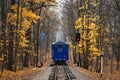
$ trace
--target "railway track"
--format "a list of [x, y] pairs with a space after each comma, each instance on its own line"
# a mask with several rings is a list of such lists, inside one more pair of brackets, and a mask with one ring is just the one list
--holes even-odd
[[68, 66], [59, 66], [57, 65], [53, 67], [48, 79], [49, 80], [78, 80], [76, 78], [71, 71]]

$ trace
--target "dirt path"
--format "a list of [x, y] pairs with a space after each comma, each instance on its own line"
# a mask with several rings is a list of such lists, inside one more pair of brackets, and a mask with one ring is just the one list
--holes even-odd
[[90, 76], [86, 74], [79, 71], [78, 68], [79, 67], [70, 67], [71, 70], [75, 76], [76, 76], [77, 80], [92, 80], [94, 79]]
[[[77, 80], [93, 80], [93, 78], [91, 76], [79, 71], [78, 68], [79, 67], [70, 67], [71, 70], [74, 75], [76, 76]], [[52, 67], [49, 67], [43, 71], [40, 72], [35, 75], [28, 80], [48, 80], [48, 78], [50, 74]]]
[[30, 80], [48, 80], [48, 78], [50, 74], [52, 67], [48, 67], [48, 68], [38, 73], [29, 79]]

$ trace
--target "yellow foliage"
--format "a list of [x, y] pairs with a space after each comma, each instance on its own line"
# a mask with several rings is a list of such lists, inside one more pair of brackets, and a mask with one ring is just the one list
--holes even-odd
[[109, 38], [105, 38], [104, 41], [106, 42], [110, 42]]
[[[91, 10], [88, 9], [88, 1], [86, 0], [85, 0], [83, 6], [78, 9], [82, 9], [86, 11], [87, 12], [83, 12], [82, 17], [80, 17], [76, 20], [75, 25], [75, 29], [78, 30], [79, 30], [79, 31], [81, 35], [80, 34], [81, 39], [79, 44], [77, 45], [79, 46], [78, 49], [80, 53], [83, 53], [83, 51], [85, 55], [87, 51], [88, 52], [87, 50], [86, 52], [88, 46], [90, 48], [88, 49], [90, 53], [89, 61], [90, 60], [96, 59], [96, 57], [100, 55], [100, 51], [97, 46], [98, 45], [97, 42], [97, 38], [99, 37], [99, 33], [98, 32], [100, 28], [101, 27], [94, 22], [97, 22], [97, 19], [98, 21], [100, 16], [97, 15], [92, 13], [91, 15]], [[96, 7], [98, 4], [96, 1], [92, 0], [89, 4], [93, 6], [94, 7]], [[107, 33], [109, 30], [106, 30]], [[90, 14], [87, 14], [88, 13]]]
[[11, 8], [13, 11], [17, 11], [18, 5], [16, 3], [15, 5], [11, 6]]
[[96, 24], [92, 23], [89, 25], [89, 29], [94, 29], [96, 26]]
[[78, 46], [81, 48], [82, 46], [81, 42]]
[[73, 49], [75, 49], [75, 46], [70, 42], [68, 42], [69, 47]]
[[48, 0], [34, 0], [35, 3], [46, 2]]
[[[35, 3], [46, 2], [48, 0], [33, 0]], [[24, 0], [25, 3], [31, 0]]]
[[91, 39], [90, 40], [91, 43], [96, 43], [96, 41], [97, 43], [96, 38], [93, 38]]
[[0, 50], [4, 49], [3, 48], [3, 40], [0, 40]]
[[8, 13], [7, 17], [7, 21], [13, 26], [16, 26], [16, 22], [17, 14], [12, 13]]
[[82, 18], [78, 18], [75, 23], [77, 25], [81, 25], [82, 21]]
[[88, 9], [88, 5], [86, 1], [85, 5], [84, 5], [78, 9]]
[[[36, 23], [36, 20], [40, 19], [42, 17], [38, 16], [31, 11], [28, 11], [26, 8], [22, 8], [22, 20], [23, 20], [22, 24], [23, 23], [23, 27], [26, 27], [27, 28], [30, 27], [31, 24], [32, 24], [32, 21], [33, 23]], [[17, 21], [17, 5], [16, 4], [12, 6], [11, 8], [13, 11], [16, 11], [14, 13], [10, 12], [10, 13], [8, 13], [7, 20], [11, 25], [16, 26], [16, 21]], [[19, 20], [21, 18], [20, 16], [20, 14], [19, 14]], [[21, 13], [19, 12], [19, 13]], [[26, 19], [24, 20], [24, 19]], [[24, 22], [24, 21], [26, 21]], [[25, 23], [26, 22], [26, 24]], [[21, 11], [21, 10], [20, 10]]]
[[[28, 17], [32, 19], [38, 19], [42, 17], [38, 16], [31, 11], [29, 11], [26, 13], [26, 17]], [[24, 14], [24, 13], [23, 12], [23, 14]]]
[[1, 56], [0, 61], [3, 61], [4, 59], [4, 55], [2, 53], [2, 58]]
[[80, 25], [79, 26], [75, 26], [76, 31], [77, 30], [83, 27]]
[[99, 20], [100, 16], [96, 15], [92, 15], [91, 18], [89, 18], [90, 21], [94, 21]]
[[95, 48], [97, 47], [93, 44], [92, 44], [89, 49], [91, 51], [91, 55], [90, 53], [91, 57], [99, 56], [100, 54], [100, 52], [98, 48]]
[[[94, 23], [98, 18], [98, 16], [97, 16], [93, 18], [88, 19], [92, 21], [90, 21], [91, 23], [90, 22], [88, 26], [88, 21], [87, 16], [89, 15], [84, 15], [84, 18], [78, 18], [75, 23], [76, 24], [75, 28], [76, 30], [80, 30], [81, 36], [80, 34], [81, 40], [79, 45], [78, 43], [79, 48], [77, 48], [77, 52], [80, 51], [78, 52], [82, 54], [84, 51], [86, 55], [87, 46], [88, 46], [86, 42], [87, 42], [88, 39], [90, 44], [88, 51], [89, 49], [91, 57], [90, 59], [95, 59], [97, 58], [95, 57], [100, 55], [100, 52], [98, 48], [96, 47], [97, 43], [97, 38], [99, 35], [99, 33], [97, 31], [101, 28], [99, 26]], [[87, 29], [89, 29], [89, 32], [87, 32]]]
[[26, 29], [28, 29], [30, 27], [31, 23], [26, 19], [25, 18], [22, 22], [22, 26]]
[[0, 61], [3, 61], [2, 57], [1, 59], [0, 57]]
[[67, 45], [72, 46], [72, 43], [70, 42], [67, 43], [69, 44]]
[[79, 51], [80, 54], [84, 53], [83, 52], [82, 47]]
[[21, 35], [19, 39], [20, 41], [19, 42], [19, 46], [23, 47], [23, 48], [27, 47], [29, 42], [26, 38], [25, 35]]
[[95, 47], [93, 47], [93, 51], [96, 52], [100, 51]]
[[[23, 48], [27, 47], [29, 42], [29, 40], [27, 40], [26, 35], [25, 35], [27, 30], [31, 27], [33, 23], [37, 23], [37, 20], [41, 18], [41, 17], [36, 15], [36, 14], [31, 11], [30, 11], [25, 8], [21, 8], [20, 6], [19, 11], [23, 10], [22, 11], [21, 13], [20, 11], [18, 16], [17, 14], [18, 12], [17, 11], [18, 5], [16, 4], [11, 7], [11, 8], [13, 12], [8, 13], [7, 18], [7, 20], [11, 25], [12, 26], [16, 27], [17, 25], [17, 20], [19, 20], [19, 21], [18, 28], [19, 26], [18, 30], [14, 30], [14, 33], [18, 33], [19, 39], [19, 46], [21, 46]], [[21, 16], [22, 14], [22, 22], [20, 22]], [[47, 0], [40, 0], [38, 1], [43, 1], [43, 2]], [[24, 0], [26, 2], [29, 0]], [[21, 23], [21, 27], [20, 25]], [[18, 18], [19, 16], [19, 19]]]
[[25, 4], [28, 0], [24, 0]]
[[107, 28], [105, 28], [105, 30], [107, 33], [111, 31]]
[[95, 7], [99, 4], [96, 3], [90, 3]]

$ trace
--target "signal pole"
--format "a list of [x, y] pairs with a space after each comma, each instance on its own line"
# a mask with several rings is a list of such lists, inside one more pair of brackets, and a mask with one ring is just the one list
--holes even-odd
[[78, 45], [80, 40], [80, 32], [79, 34], [78, 30], [76, 30], [76, 49], [75, 51], [77, 56], [76, 55], [77, 59], [76, 57], [77, 65], [78, 66], [80, 66], [80, 54], [81, 53], [77, 52], [77, 49], [79, 49]]
[[100, 75], [102, 78], [103, 68], [103, 58], [104, 54], [102, 50], [100, 56], [100, 63], [101, 61], [100, 65], [101, 69], [100, 67]]

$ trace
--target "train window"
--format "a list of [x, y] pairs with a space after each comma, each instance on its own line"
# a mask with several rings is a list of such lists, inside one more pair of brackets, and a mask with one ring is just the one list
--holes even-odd
[[63, 49], [61, 44], [60, 46], [59, 44], [58, 49], [58, 53], [62, 52]]

